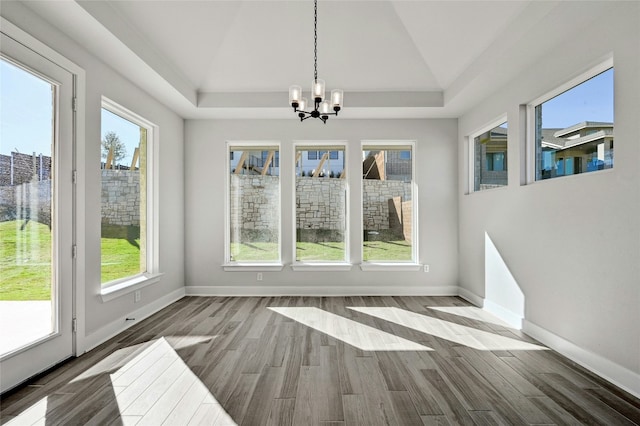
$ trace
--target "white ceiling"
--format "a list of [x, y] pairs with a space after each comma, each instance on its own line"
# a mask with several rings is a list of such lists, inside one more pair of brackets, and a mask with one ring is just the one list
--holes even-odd
[[[318, 6], [318, 71], [329, 89], [342, 88], [345, 92], [344, 118], [383, 117], [457, 117], [508, 78], [513, 78], [529, 64], [571, 32], [594, 20], [610, 2], [517, 1], [366, 1], [320, 0]], [[288, 85], [299, 84], [307, 91], [313, 77], [313, 4], [312, 0], [208, 1], [67, 1], [60, 2], [30, 2], [26, 4], [185, 118], [213, 117], [269, 118], [294, 116], [286, 107]], [[533, 53], [522, 56], [523, 48]]]

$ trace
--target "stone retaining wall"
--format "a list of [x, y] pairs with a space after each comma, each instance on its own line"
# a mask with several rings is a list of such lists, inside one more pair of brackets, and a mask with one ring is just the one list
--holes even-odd
[[140, 175], [139, 171], [119, 170], [112, 170], [102, 169], [102, 187], [101, 200], [102, 222], [104, 224], [126, 226], [140, 226]]
[[[399, 203], [411, 201], [411, 184], [400, 181], [384, 181], [369, 179], [364, 179], [363, 184], [363, 229], [371, 231], [380, 231], [394, 228], [394, 222], [402, 220], [396, 214], [392, 214], [390, 220], [390, 212], [394, 213], [390, 206], [394, 205], [392, 200], [397, 197], [400, 197]], [[397, 212], [402, 212], [398, 206]]]
[[279, 235], [280, 213], [279, 176], [243, 175], [231, 174], [231, 197], [232, 203], [230, 207], [231, 219], [231, 242], [243, 241], [262, 242], [277, 242]]
[[[277, 241], [280, 219], [279, 176], [244, 175], [231, 174], [231, 200], [235, 200], [231, 206], [231, 241]], [[338, 178], [326, 178], [296, 177], [296, 225], [299, 241], [334, 241], [343, 239], [345, 225], [346, 181]], [[365, 204], [364, 219], [364, 229], [368, 231], [388, 231], [402, 239], [411, 238], [411, 184], [399, 181], [363, 180], [363, 187]]]
[[0, 186], [0, 221], [25, 220], [31, 220], [51, 226], [51, 180], [43, 180], [11, 186]]

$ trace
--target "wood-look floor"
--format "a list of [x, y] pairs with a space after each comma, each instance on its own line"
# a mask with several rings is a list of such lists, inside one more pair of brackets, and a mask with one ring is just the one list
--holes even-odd
[[1, 402], [1, 424], [83, 425], [88, 424], [123, 425], [199, 424], [240, 425], [451, 425], [586, 424], [619, 425], [640, 424], [640, 401], [517, 331], [504, 326], [457, 297], [282, 297], [260, 298], [186, 297], [98, 347], [7, 396]]

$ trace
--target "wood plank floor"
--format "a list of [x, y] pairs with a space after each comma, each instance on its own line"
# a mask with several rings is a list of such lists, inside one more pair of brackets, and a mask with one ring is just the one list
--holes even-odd
[[571, 424], [640, 425], [640, 401], [485, 313], [456, 297], [273, 297], [269, 298], [185, 297], [88, 353], [69, 362], [6, 396], [1, 400], [0, 423], [14, 425], [44, 424], [49, 425], [302, 425], [468, 425]]

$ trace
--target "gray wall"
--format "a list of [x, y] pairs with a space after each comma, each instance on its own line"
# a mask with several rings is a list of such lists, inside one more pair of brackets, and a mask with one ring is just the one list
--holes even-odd
[[[449, 119], [429, 120], [346, 120], [337, 118], [324, 125], [320, 122], [300, 122], [292, 116], [291, 120], [187, 120], [185, 130], [185, 198], [186, 203], [185, 236], [186, 285], [212, 288], [218, 286], [260, 286], [267, 289], [271, 286], [340, 286], [357, 288], [364, 293], [377, 287], [410, 286], [421, 292], [429, 287], [457, 286], [457, 183], [456, 158], [457, 121]], [[287, 267], [282, 272], [264, 272], [264, 281], [256, 282], [256, 272], [225, 272], [222, 266], [224, 258], [225, 211], [224, 207], [226, 174], [228, 157], [225, 144], [226, 140], [276, 140], [281, 142], [280, 163], [294, 163], [293, 140], [347, 140], [347, 179], [349, 185], [350, 235], [351, 242], [350, 257], [354, 264], [360, 264], [362, 230], [361, 185], [362, 155], [359, 141], [368, 139], [388, 140], [416, 140], [416, 178], [419, 196], [419, 261], [431, 265], [431, 272], [363, 272], [356, 266], [349, 272], [296, 272]], [[293, 258], [294, 218], [293, 212], [295, 208], [293, 167], [287, 169], [281, 166], [282, 192], [282, 237], [283, 263], [290, 264]]]
[[[505, 82], [504, 87], [459, 119], [459, 275], [461, 288], [484, 298], [487, 288], [503, 277], [485, 276], [486, 269], [496, 270], [485, 263], [485, 233], [489, 236], [524, 296], [525, 329], [537, 326], [578, 347], [585, 356], [604, 364], [610, 362], [636, 373], [640, 372], [640, 224], [640, 126], [640, 33], [640, 2], [611, 4], [609, 13], [599, 17], [598, 21], [551, 49], [543, 60], [532, 62], [531, 67], [514, 81]], [[612, 51], [615, 69], [615, 167], [609, 170], [522, 185], [524, 149], [522, 134], [525, 119], [519, 106], [535, 99], [602, 61]], [[504, 114], [508, 113], [509, 187], [466, 195], [468, 147], [465, 137]], [[507, 310], [516, 311], [513, 301], [497, 292], [492, 302]]]
[[[78, 284], [85, 289], [85, 305], [86, 317], [78, 319], [84, 322], [87, 337], [98, 329], [159, 298], [181, 288], [184, 284], [184, 239], [183, 234], [184, 200], [183, 121], [180, 117], [133, 84], [118, 72], [96, 58], [19, 2], [2, 2], [2, 16], [43, 42], [84, 69], [86, 73], [85, 157], [77, 160], [86, 166], [85, 187], [85, 205], [78, 207], [85, 210], [86, 228], [80, 231], [79, 249], [85, 252], [85, 276], [78, 277]], [[100, 211], [101, 181], [100, 177], [101, 99], [103, 95], [131, 110], [159, 126], [160, 192], [159, 208], [160, 212], [160, 270], [165, 273], [160, 283], [143, 289], [141, 302], [134, 304], [132, 294], [103, 303], [100, 297]]]

